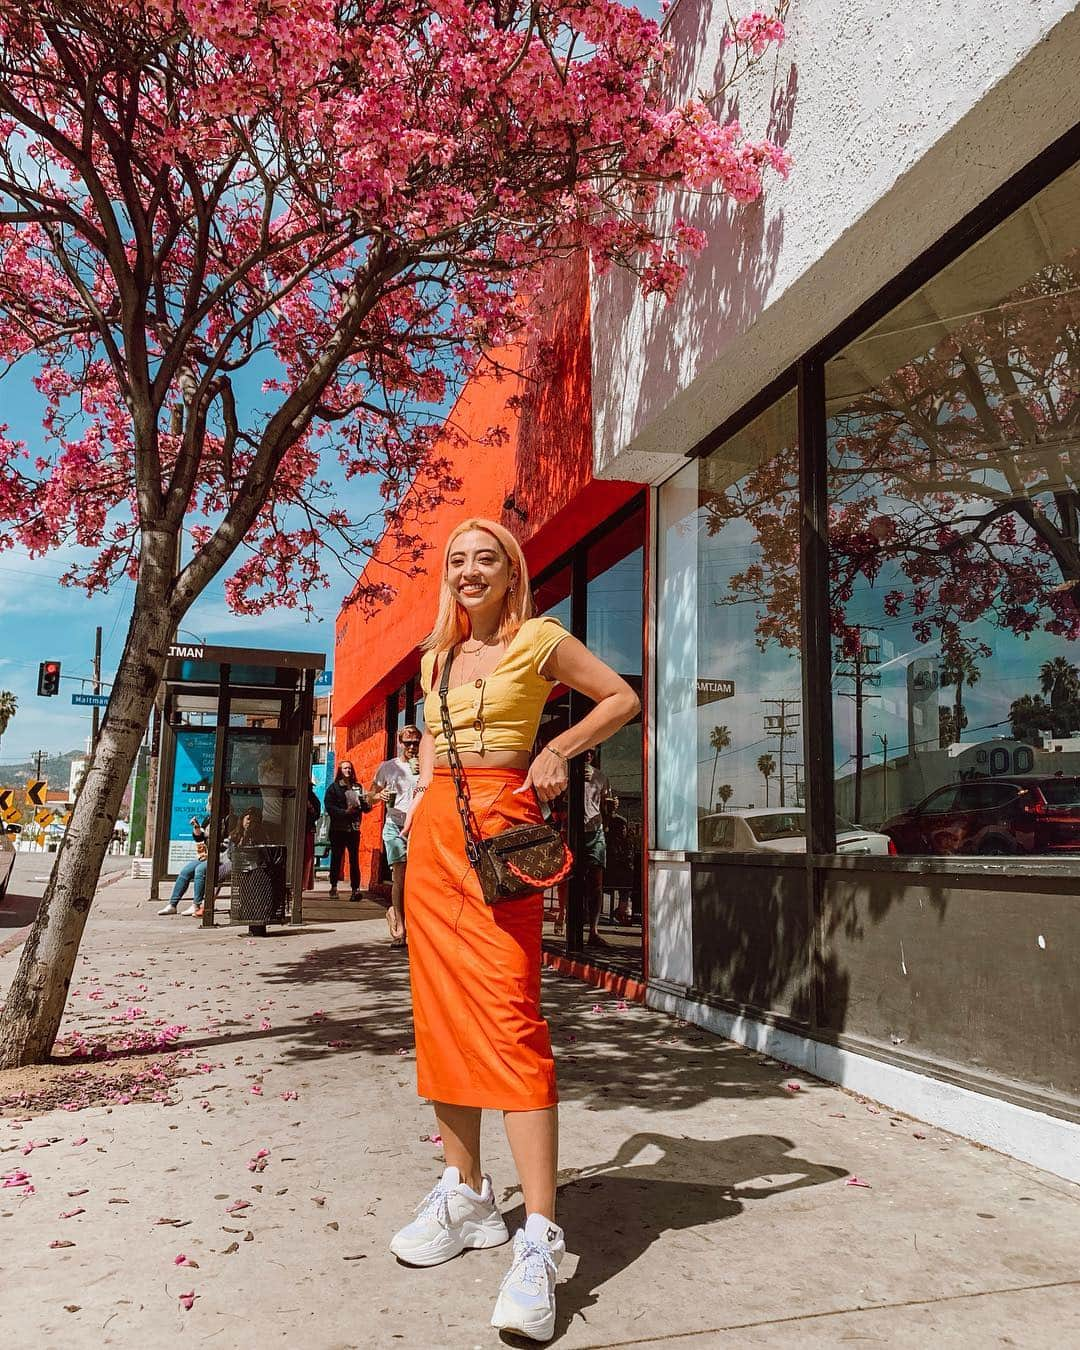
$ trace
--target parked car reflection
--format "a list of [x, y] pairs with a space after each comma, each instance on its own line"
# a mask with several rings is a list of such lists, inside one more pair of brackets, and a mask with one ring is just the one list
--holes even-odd
[[[699, 821], [699, 845], [701, 849], [746, 853], [755, 852], [806, 853], [807, 814], [801, 809], [769, 808], [735, 808], [728, 811], [707, 815]], [[883, 855], [896, 852], [891, 840], [883, 834], [837, 817], [836, 852], [854, 855]]]
[[971, 780], [937, 789], [919, 804], [885, 822], [881, 828], [894, 842], [898, 853], [906, 855], [956, 855], [1011, 856], [1025, 854], [1080, 853], [1080, 777], [1027, 775], [1018, 777]]

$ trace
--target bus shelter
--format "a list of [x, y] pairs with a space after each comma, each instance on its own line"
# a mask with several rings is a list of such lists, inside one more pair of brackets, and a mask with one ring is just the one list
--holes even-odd
[[[325, 661], [323, 654], [176, 643], [169, 647], [164, 683], [151, 893], [157, 895], [161, 881], [174, 881], [182, 867], [200, 854], [191, 830], [197, 822], [207, 833], [204, 926], [214, 925], [215, 897], [228, 886], [231, 919], [259, 930], [268, 922], [301, 923], [307, 798], [311, 770], [314, 688]], [[262, 913], [253, 912], [252, 905], [265, 905]]]

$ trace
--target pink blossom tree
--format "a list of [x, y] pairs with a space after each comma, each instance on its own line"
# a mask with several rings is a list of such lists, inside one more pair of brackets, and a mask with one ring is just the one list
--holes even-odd
[[[743, 202], [758, 197], [766, 170], [787, 171], [786, 155], [695, 101], [674, 107], [662, 96], [666, 47], [656, 23], [611, 0], [46, 0], [0, 0], [0, 356], [6, 369], [28, 365], [46, 404], [43, 452], [0, 425], [0, 547], [21, 545], [37, 556], [67, 544], [82, 548], [66, 579], [92, 593], [125, 576], [135, 582], [130, 627], [96, 750], [0, 1023], [0, 1065], [37, 1062], [51, 1050], [104, 853], [176, 628], [200, 593], [225, 568], [227, 598], [238, 612], [311, 604], [329, 549], [356, 566], [385, 527], [395, 536], [406, 569], [423, 550], [419, 520], [404, 513], [402, 493], [418, 472], [439, 485], [439, 404], [490, 350], [520, 337], [535, 316], [544, 266], [573, 250], [589, 249], [596, 266], [633, 268], [645, 293], [672, 294], [701, 235], [680, 222], [665, 236], [653, 224], [657, 195], [674, 187], [720, 190]], [[355, 521], [327, 484], [325, 463], [336, 457], [349, 475], [378, 475], [385, 503], [384, 520]], [[736, 35], [752, 58], [784, 33], [772, 9]]]

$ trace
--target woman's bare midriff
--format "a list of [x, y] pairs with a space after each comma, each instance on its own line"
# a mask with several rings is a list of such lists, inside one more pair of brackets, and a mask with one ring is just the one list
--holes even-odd
[[[530, 757], [528, 751], [490, 751], [485, 753], [469, 752], [461, 752], [460, 757], [462, 764], [466, 767], [528, 771]], [[436, 761], [437, 765], [442, 768], [450, 767], [447, 756], [439, 755]]]

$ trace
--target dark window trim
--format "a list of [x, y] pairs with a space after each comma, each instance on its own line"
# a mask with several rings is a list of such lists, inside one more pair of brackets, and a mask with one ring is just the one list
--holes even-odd
[[[643, 487], [641, 492], [637, 493], [608, 517], [597, 525], [556, 559], [529, 580], [533, 590], [549, 581], [563, 569], [572, 569], [575, 557], [581, 550], [582, 554], [631, 517], [636, 511], [644, 509], [647, 495], [647, 488]], [[584, 639], [583, 633], [578, 633], [576, 628], [572, 628], [574, 635]]]
[[[564, 571], [568, 573], [570, 609], [569, 632], [583, 643], [587, 641], [588, 563], [590, 550], [640, 512], [643, 527], [642, 544], [647, 565], [649, 538], [648, 488], [643, 485], [641, 490], [577, 541], [555, 560], [531, 578], [533, 591]], [[621, 967], [604, 960], [604, 953], [585, 948], [586, 902], [583, 874], [576, 866], [569, 876], [565, 925], [565, 944], [545, 942], [545, 950], [584, 962], [594, 969], [621, 972]], [[583, 850], [582, 822], [584, 813], [584, 760], [579, 756], [571, 761], [567, 797], [568, 836], [571, 848], [579, 857]], [[590, 701], [572, 689], [569, 696], [569, 720], [573, 725], [586, 714]], [[644, 973], [647, 953], [645, 931], [642, 932], [641, 969]], [[642, 670], [647, 659], [644, 624], [642, 638]], [[642, 724], [643, 750], [643, 782], [648, 770], [644, 755], [644, 728]], [[645, 880], [643, 871], [641, 884], [644, 893]]]
[[693, 460], [708, 455], [741, 431], [771, 406], [797, 387], [798, 373], [798, 362], [785, 370], [727, 419], [693, 446], [687, 453], [687, 460]]
[[[835, 847], [835, 772], [832, 760], [831, 646], [828, 621], [827, 426], [824, 384], [826, 362], [964, 254], [1069, 169], [1080, 164], [1080, 122], [999, 187], [826, 336], [686, 452], [689, 461], [713, 452], [781, 398], [796, 389], [799, 436], [800, 595], [803, 612], [803, 693], [807, 810], [811, 848], [801, 861], [813, 880], [830, 867], [850, 865], [850, 860], [829, 850]], [[886, 858], [875, 859], [871, 870], [884, 872], [927, 871], [963, 875], [973, 861], [983, 875], [1007, 871], [985, 860]], [[558, 563], [543, 572], [543, 580], [558, 570]], [[717, 857], [689, 851], [686, 858]], [[741, 862], [749, 862], [754, 855], [741, 855]], [[936, 865], [931, 869], [918, 865], [928, 861]], [[636, 497], [618, 516], [637, 503]]]

